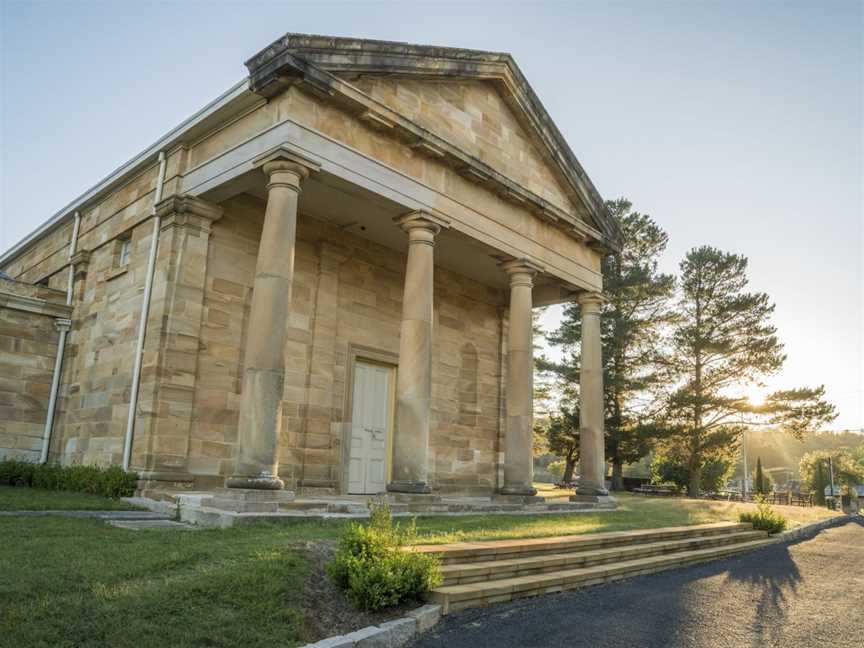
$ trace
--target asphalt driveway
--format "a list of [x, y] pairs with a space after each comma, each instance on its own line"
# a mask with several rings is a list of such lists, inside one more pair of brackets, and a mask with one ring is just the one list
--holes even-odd
[[588, 648], [835, 648], [864, 646], [864, 518], [859, 518], [825, 530], [808, 539], [775, 545], [727, 559], [571, 592], [503, 604], [484, 610], [468, 610], [447, 617], [413, 646], [419, 648], [583, 647]]

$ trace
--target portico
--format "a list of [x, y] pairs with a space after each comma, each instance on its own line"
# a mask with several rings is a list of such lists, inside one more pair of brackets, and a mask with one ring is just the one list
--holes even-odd
[[[600, 260], [618, 241], [602, 200], [509, 55], [289, 34], [248, 61], [248, 84], [219, 99], [207, 115], [159, 149], [165, 151], [164, 198], [155, 206], [141, 189], [116, 225], [97, 220], [102, 201], [83, 206], [78, 248], [91, 254], [86, 290], [91, 292], [74, 307], [89, 318], [78, 320], [70, 336], [77, 353], [64, 363], [64, 385], [50, 453], [57, 461], [88, 461], [98, 446], [102, 457], [123, 450], [120, 408], [83, 411], [99, 400], [74, 398], [79, 390], [115, 389], [102, 375], [127, 375], [122, 336], [103, 349], [116, 309], [139, 307], [149, 218], [182, 208], [206, 215], [207, 226], [157, 241], [157, 260], [171, 258], [170, 272], [156, 261], [141, 384], [152, 387], [137, 407], [131, 447], [131, 467], [144, 473], [150, 486], [293, 492], [321, 497], [387, 491], [397, 498], [454, 495], [533, 497], [533, 307], [579, 299], [584, 317], [582, 391], [582, 497], [604, 497], [602, 372], [598, 309], [602, 292]], [[17, 277], [53, 276], [50, 261], [31, 262], [13, 255], [2, 262]], [[113, 240], [131, 240], [131, 273], [117, 267]], [[104, 399], [124, 403], [122, 383]]]

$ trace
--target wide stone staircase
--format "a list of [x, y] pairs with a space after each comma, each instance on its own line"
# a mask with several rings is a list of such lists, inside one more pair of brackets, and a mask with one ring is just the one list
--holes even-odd
[[701, 562], [761, 547], [773, 542], [764, 531], [754, 531], [750, 523], [718, 523], [703, 525], [532, 539], [416, 546], [417, 551], [441, 554], [444, 583], [432, 591], [431, 599], [441, 605], [444, 614], [475, 607], [582, 587]]

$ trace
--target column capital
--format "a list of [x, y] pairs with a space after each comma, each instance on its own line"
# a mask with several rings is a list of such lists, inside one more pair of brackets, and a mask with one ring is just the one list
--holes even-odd
[[179, 226], [191, 227], [195, 229], [209, 230], [212, 223], [220, 219], [224, 212], [222, 206], [194, 196], [180, 194], [168, 197], [157, 204], [154, 209], [157, 216], [163, 219], [162, 229]]
[[511, 286], [526, 283], [531, 286], [534, 275], [544, 270], [543, 266], [536, 262], [528, 258], [519, 258], [510, 260], [500, 261], [499, 265], [504, 272], [509, 276]]
[[55, 318], [54, 323], [55, 329], [59, 331], [69, 331], [72, 323], [70, 319], [66, 318]]
[[423, 210], [417, 210], [396, 217], [392, 220], [411, 236], [413, 231], [418, 230], [424, 231], [430, 233], [433, 237], [438, 234], [441, 230], [449, 228], [450, 221], [442, 216]]
[[602, 306], [606, 301], [606, 300], [602, 293], [594, 291], [586, 291], [579, 294], [578, 301], [582, 314], [588, 314], [599, 313]]
[[[283, 143], [271, 149], [260, 155], [253, 160], [253, 167], [262, 169], [269, 179], [268, 189], [274, 186], [287, 186], [298, 190], [300, 183], [314, 173], [320, 170], [321, 166], [319, 162], [309, 157], [295, 147], [287, 143]], [[296, 176], [296, 180], [277, 176], [281, 173], [286, 173]]]

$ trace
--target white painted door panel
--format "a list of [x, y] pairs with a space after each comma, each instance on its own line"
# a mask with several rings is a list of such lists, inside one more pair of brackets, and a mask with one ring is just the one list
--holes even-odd
[[358, 362], [355, 366], [354, 375], [352, 417], [352, 427], [349, 472], [349, 493], [372, 494], [383, 492], [386, 488], [386, 458], [389, 418], [389, 398], [391, 369], [383, 366]]

